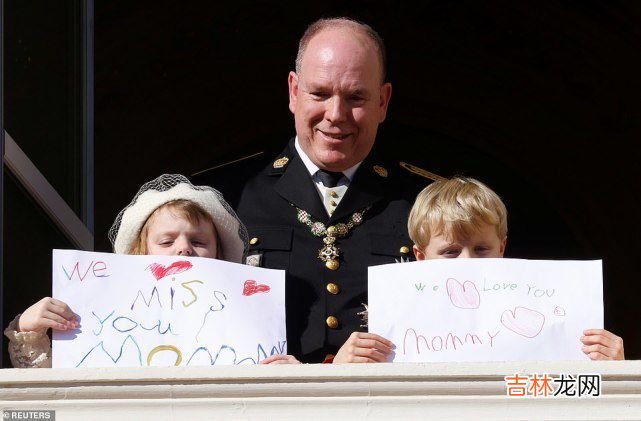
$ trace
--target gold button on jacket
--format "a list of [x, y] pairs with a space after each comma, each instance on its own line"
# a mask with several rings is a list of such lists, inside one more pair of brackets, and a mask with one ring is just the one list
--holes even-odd
[[405, 254], [409, 253], [410, 252], [410, 248], [406, 246], [402, 246], [400, 249], [400, 253]]
[[336, 329], [338, 327], [339, 323], [338, 319], [337, 318], [333, 316], [329, 316], [328, 318], [327, 316], [326, 322], [327, 326], [332, 329]]
[[259, 240], [257, 237], [253, 237], [249, 242], [251, 245], [255, 245], [258, 244]]
[[340, 291], [340, 289], [337, 284], [333, 283], [328, 283], [326, 287], [327, 291], [331, 294], [335, 295], [339, 293]]
[[338, 260], [334, 259], [330, 259], [325, 262], [325, 266], [330, 270], [336, 270], [340, 267], [340, 263]]

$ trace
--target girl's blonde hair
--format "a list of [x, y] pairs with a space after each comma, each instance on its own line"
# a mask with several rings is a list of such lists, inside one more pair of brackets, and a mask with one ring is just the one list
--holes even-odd
[[480, 227], [484, 224], [495, 226], [498, 237], [502, 240], [507, 236], [507, 209], [497, 194], [487, 186], [476, 179], [458, 176], [450, 179], [435, 181], [420, 192], [410, 212], [408, 223], [408, 229], [410, 237], [416, 246], [421, 250], [425, 250], [432, 236], [445, 233], [456, 239], [466, 237], [473, 233], [478, 232]]
[[148, 252], [147, 243], [149, 227], [161, 209], [167, 209], [178, 216], [184, 218], [192, 224], [197, 225], [203, 220], [210, 222], [216, 238], [217, 244], [217, 258], [219, 258], [221, 251], [221, 243], [212, 218], [204, 209], [194, 202], [189, 200], [175, 200], [163, 204], [154, 210], [143, 225], [136, 240], [128, 252], [128, 254], [139, 255], [146, 255]]

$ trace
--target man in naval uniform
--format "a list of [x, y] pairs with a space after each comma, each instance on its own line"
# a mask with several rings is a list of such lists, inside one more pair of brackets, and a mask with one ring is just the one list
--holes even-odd
[[417, 177], [410, 184], [402, 174], [414, 169], [405, 163], [405, 169], [378, 161], [372, 152], [379, 124], [385, 119], [393, 87], [385, 81], [385, 55], [383, 41], [370, 26], [346, 19], [319, 20], [310, 26], [300, 40], [295, 72], [289, 74], [289, 107], [295, 118], [296, 136], [281, 153], [243, 187], [237, 206], [237, 213], [249, 230], [250, 248], [247, 263], [269, 268], [286, 270], [286, 305], [288, 352], [305, 362], [386, 362], [393, 344], [378, 335], [366, 332], [358, 315], [367, 301], [367, 267], [410, 259], [412, 246], [407, 233], [407, 217], [415, 195], [429, 180]]

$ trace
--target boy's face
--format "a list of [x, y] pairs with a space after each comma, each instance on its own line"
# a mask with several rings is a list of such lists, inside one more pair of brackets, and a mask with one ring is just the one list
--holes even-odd
[[217, 239], [214, 227], [210, 221], [200, 218], [197, 225], [191, 223], [186, 219], [172, 212], [170, 208], [165, 208], [160, 209], [149, 222], [147, 241], [147, 253], [158, 255], [174, 255], [216, 258], [217, 254]]
[[421, 250], [415, 246], [413, 248], [417, 260], [421, 260], [441, 258], [502, 258], [505, 250], [506, 242], [507, 238], [499, 238], [496, 231], [496, 227], [492, 225], [483, 224], [478, 231], [467, 237], [458, 239], [454, 239], [451, 233], [442, 233], [431, 237], [425, 250]]

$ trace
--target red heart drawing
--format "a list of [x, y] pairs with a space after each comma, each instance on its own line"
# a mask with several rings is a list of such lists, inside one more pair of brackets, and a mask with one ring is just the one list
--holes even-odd
[[506, 310], [502, 313], [501, 322], [506, 328], [524, 337], [532, 338], [538, 335], [541, 331], [544, 325], [545, 320], [545, 316], [541, 313], [537, 311], [523, 307], [515, 307], [514, 311]]
[[187, 261], [178, 261], [173, 263], [166, 267], [164, 265], [157, 263], [153, 263], [148, 266], [154, 277], [158, 280], [166, 276], [175, 274], [183, 272], [192, 268], [191, 262]]
[[257, 284], [257, 282], [253, 280], [248, 280], [244, 282], [243, 295], [248, 296], [258, 293], [263, 292], [265, 293], [270, 291], [270, 286], [263, 284]]
[[447, 280], [446, 286], [448, 295], [452, 303], [456, 307], [466, 309], [477, 309], [480, 305], [480, 295], [474, 283], [470, 281], [467, 281], [462, 284], [452, 277]]

